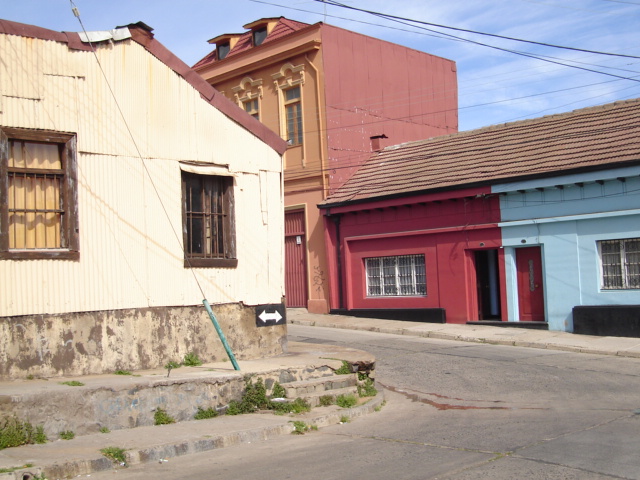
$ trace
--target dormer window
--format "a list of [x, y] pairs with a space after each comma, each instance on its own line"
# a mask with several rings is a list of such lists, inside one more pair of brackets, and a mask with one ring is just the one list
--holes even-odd
[[231, 43], [227, 42], [226, 43], [222, 43], [217, 45], [216, 47], [217, 53], [217, 59], [220, 60], [224, 59], [229, 53], [230, 51], [230, 44]]
[[264, 27], [256, 29], [252, 32], [253, 44], [254, 46], [258, 46], [262, 44], [266, 38], [267, 36], [267, 28], [265, 25]]
[[218, 61], [223, 59], [227, 57], [231, 50], [234, 48], [242, 34], [227, 34], [220, 35], [210, 40], [207, 42], [215, 45], [216, 58]]

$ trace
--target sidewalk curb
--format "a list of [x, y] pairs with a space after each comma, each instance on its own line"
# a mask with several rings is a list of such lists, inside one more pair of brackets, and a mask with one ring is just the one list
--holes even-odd
[[[338, 424], [346, 417], [353, 419], [378, 411], [384, 403], [384, 391], [380, 389], [377, 395], [362, 405], [346, 409], [341, 409], [322, 414], [314, 414], [313, 410], [307, 414], [294, 417], [284, 417], [280, 424], [247, 429], [218, 435], [208, 435], [186, 440], [182, 439], [172, 443], [167, 443], [144, 448], [130, 450], [126, 451], [127, 465], [133, 466], [151, 462], [162, 462], [175, 457], [197, 453], [243, 444], [267, 440], [283, 435], [290, 434], [294, 431], [293, 420], [303, 421], [308, 425], [313, 425], [320, 428]], [[20, 480], [29, 479], [36, 475], [43, 475], [49, 480], [67, 478], [120, 468], [107, 458], [96, 452], [96, 456], [90, 459], [74, 460], [48, 465], [40, 465], [29, 468], [22, 468], [10, 473], [0, 474], [0, 480]]]
[[296, 319], [289, 318], [288, 322], [293, 325], [333, 328], [348, 330], [355, 330], [398, 335], [466, 342], [470, 343], [500, 345], [551, 350], [578, 353], [624, 357], [629, 358], [640, 358], [640, 351], [616, 350], [608, 350], [600, 349], [589, 346], [565, 345], [561, 344], [530, 341], [522, 341], [511, 339], [496, 339], [466, 336], [462, 334], [433, 331], [417, 331], [412, 328], [399, 327], [360, 325], [354, 323], [347, 325], [329, 322], [318, 323], [314, 320]]

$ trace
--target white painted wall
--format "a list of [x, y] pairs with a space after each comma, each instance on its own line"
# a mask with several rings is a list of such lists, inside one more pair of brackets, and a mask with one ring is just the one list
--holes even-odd
[[[93, 52], [71, 51], [64, 43], [0, 34], [0, 124], [4, 126], [77, 133], [80, 245], [80, 261], [42, 260], [14, 261], [0, 259], [0, 283], [4, 287], [0, 303], [0, 316], [59, 313], [162, 306], [200, 305], [203, 297], [195, 281], [196, 277], [210, 303], [242, 302], [246, 304], [279, 303], [284, 292], [283, 255], [284, 226], [281, 155], [206, 102], [194, 88], [138, 44], [130, 40], [97, 46], [97, 56], [108, 78], [105, 82]], [[231, 269], [214, 268], [184, 269], [182, 249], [181, 177], [178, 162], [187, 160], [225, 164], [235, 173], [236, 232], [238, 267]], [[108, 88], [108, 80], [134, 138], [129, 133]]]

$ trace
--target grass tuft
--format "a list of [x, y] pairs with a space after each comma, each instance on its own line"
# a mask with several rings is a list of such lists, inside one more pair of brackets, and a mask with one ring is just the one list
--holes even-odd
[[162, 408], [157, 408], [154, 414], [154, 421], [155, 425], [162, 425], [171, 424], [175, 423], [175, 419], [171, 416]]

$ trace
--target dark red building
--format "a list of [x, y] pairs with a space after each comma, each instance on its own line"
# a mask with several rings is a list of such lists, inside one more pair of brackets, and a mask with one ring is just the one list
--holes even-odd
[[348, 311], [352, 315], [373, 315], [381, 317], [462, 323], [472, 320], [500, 320], [505, 309], [502, 263], [499, 197], [491, 194], [491, 186], [481, 180], [488, 174], [474, 155], [464, 158], [464, 153], [469, 151], [463, 133], [389, 147], [374, 154], [369, 160], [346, 184], [319, 206], [325, 219], [330, 275], [333, 280], [331, 294], [333, 312]]

